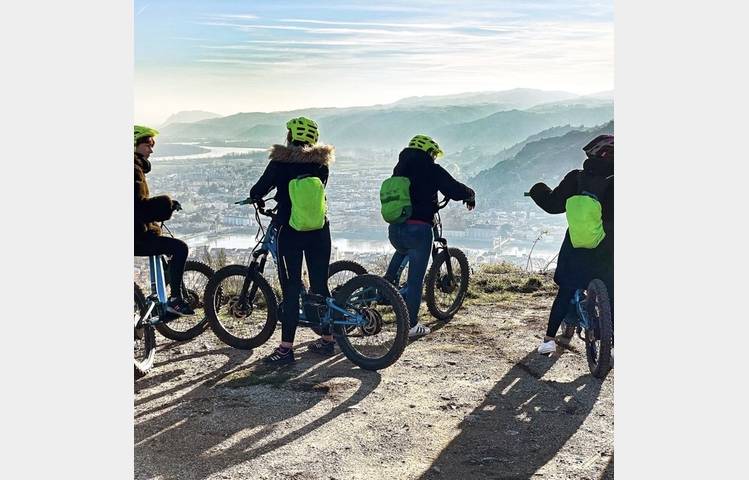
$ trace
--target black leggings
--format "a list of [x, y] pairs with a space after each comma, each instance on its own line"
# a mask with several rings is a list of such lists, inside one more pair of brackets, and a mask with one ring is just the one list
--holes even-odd
[[[326, 297], [330, 296], [327, 280], [331, 250], [331, 241], [329, 225], [327, 222], [322, 229], [308, 232], [300, 232], [287, 225], [282, 225], [279, 230], [278, 237], [278, 273], [282, 291], [282, 342], [293, 342], [299, 318], [299, 302], [302, 286], [302, 259], [303, 253], [306, 260], [311, 292]], [[322, 334], [330, 334], [329, 329], [325, 329]]]
[[[560, 286], [556, 297], [552, 305], [549, 318], [546, 336], [551, 337], [555, 337], [562, 322], [567, 313], [572, 307], [571, 302], [577, 289]], [[612, 323], [614, 316], [614, 292], [612, 282], [605, 282], [609, 296], [612, 319]]]
[[189, 251], [186, 243], [180, 240], [174, 238], [154, 235], [149, 235], [142, 239], [136, 240], [135, 245], [135, 256], [148, 256], [165, 254], [171, 256], [169, 263], [169, 282], [172, 297], [181, 298], [181, 287], [184, 270]]

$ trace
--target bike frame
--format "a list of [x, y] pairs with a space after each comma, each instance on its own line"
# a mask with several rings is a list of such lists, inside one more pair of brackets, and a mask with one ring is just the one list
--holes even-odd
[[[151, 294], [146, 298], [147, 302], [147, 310], [140, 318], [135, 321], [135, 327], [140, 323], [148, 323], [152, 325], [158, 324], [163, 316], [166, 312], [166, 305], [168, 298], [166, 291], [165, 268], [166, 263], [162, 255], [149, 256], [149, 274], [151, 286]], [[155, 309], [157, 316], [151, 316]]]
[[577, 322], [576, 326], [580, 326], [582, 329], [587, 330], [593, 327], [592, 326], [589, 317], [585, 308], [585, 296], [582, 289], [577, 289], [575, 293], [571, 302], [574, 304], [577, 314]]
[[[273, 210], [268, 211], [255, 206], [255, 217], [259, 226], [257, 235], [258, 241], [252, 253], [252, 258], [240, 292], [240, 305], [245, 309], [257, 293], [258, 286], [251, 282], [255, 272], [262, 275], [269, 252], [277, 265], [278, 263], [278, 237], [279, 227], [275, 222], [275, 215]], [[299, 324], [303, 326], [365, 326], [367, 321], [361, 314], [353, 314], [337, 305], [333, 298], [325, 298], [324, 303], [327, 308], [324, 315], [317, 321], [308, 320], [304, 311], [304, 307], [317, 307], [322, 306], [308, 301], [306, 288], [302, 284], [301, 298], [302, 307], [299, 313]], [[260, 216], [261, 214], [271, 218], [271, 222], [267, 229], [263, 226]], [[343, 316], [343, 320], [331, 318], [333, 310]]]

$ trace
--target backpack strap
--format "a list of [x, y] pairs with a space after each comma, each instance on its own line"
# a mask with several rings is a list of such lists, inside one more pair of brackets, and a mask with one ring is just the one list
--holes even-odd
[[613, 175], [606, 177], [593, 176], [583, 170], [578, 176], [578, 187], [577, 194], [588, 196], [598, 201], [605, 193], [607, 191], [610, 184], [610, 180], [613, 180]]

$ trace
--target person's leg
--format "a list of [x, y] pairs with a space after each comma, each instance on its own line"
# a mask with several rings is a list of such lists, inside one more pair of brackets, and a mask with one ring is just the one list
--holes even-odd
[[[305, 244], [304, 249], [304, 254], [310, 281], [310, 292], [327, 298], [331, 296], [328, 285], [328, 274], [331, 250], [331, 240], [329, 226], [327, 223], [321, 230], [307, 233], [308, 240]], [[334, 340], [330, 328], [326, 326], [322, 330], [320, 340], [310, 345], [309, 350], [321, 354], [330, 355], [334, 353]]]
[[278, 236], [278, 272], [282, 293], [282, 347], [292, 348], [299, 315], [299, 299], [302, 283], [301, 275], [302, 271], [302, 249], [299, 243], [299, 233], [288, 226], [281, 226]]
[[571, 307], [571, 301], [574, 295], [576, 289], [572, 288], [562, 287], [560, 286], [556, 297], [552, 305], [549, 317], [545, 340], [546, 341], [554, 340], [558, 330], [564, 318]]
[[404, 235], [404, 242], [408, 247], [407, 254], [409, 258], [409, 263], [407, 285], [407, 291], [405, 300], [408, 308], [411, 327], [415, 327], [418, 322], [418, 312], [421, 304], [424, 278], [431, 253], [433, 240], [431, 226], [427, 225], [407, 225]]
[[189, 249], [187, 245], [184, 241], [175, 238], [167, 237], [160, 237], [166, 242], [171, 253], [171, 258], [169, 262], [170, 284], [171, 296], [177, 298], [182, 298], [182, 293], [181, 289], [186, 261], [189, 253]]
[[407, 249], [403, 247], [401, 240], [401, 233], [402, 229], [406, 225], [398, 224], [391, 224], [388, 229], [388, 236], [391, 244], [396, 250], [391, 259], [384, 278], [397, 286], [399, 286], [400, 279], [396, 277], [405, 257], [406, 259]]
[[182, 297], [181, 288], [185, 265], [189, 250], [187, 244], [181, 240], [170, 237], [153, 235], [146, 237], [135, 244], [135, 255], [170, 255], [169, 268], [170, 298], [169, 297], [168, 309], [173, 313], [179, 315], [190, 315], [195, 313]]

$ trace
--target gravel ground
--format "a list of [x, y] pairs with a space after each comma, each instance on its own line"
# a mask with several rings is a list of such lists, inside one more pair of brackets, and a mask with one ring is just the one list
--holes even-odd
[[189, 343], [177, 344], [159, 336], [156, 365], [146, 377], [135, 382], [135, 478], [140, 479], [474, 479], [613, 479], [613, 369], [603, 383], [589, 375], [581, 341], [577, 338], [570, 349], [547, 358], [534, 352], [544, 332], [551, 296], [528, 294], [498, 305], [470, 304], [446, 325], [432, 320], [433, 334], [411, 343], [396, 364], [378, 373], [358, 369], [340, 353], [324, 359], [304, 351], [304, 345], [313, 339], [312, 333], [301, 329], [295, 365], [275, 370], [264, 369], [259, 362], [278, 343], [279, 330], [265, 346], [250, 353], [226, 347], [209, 331]]

